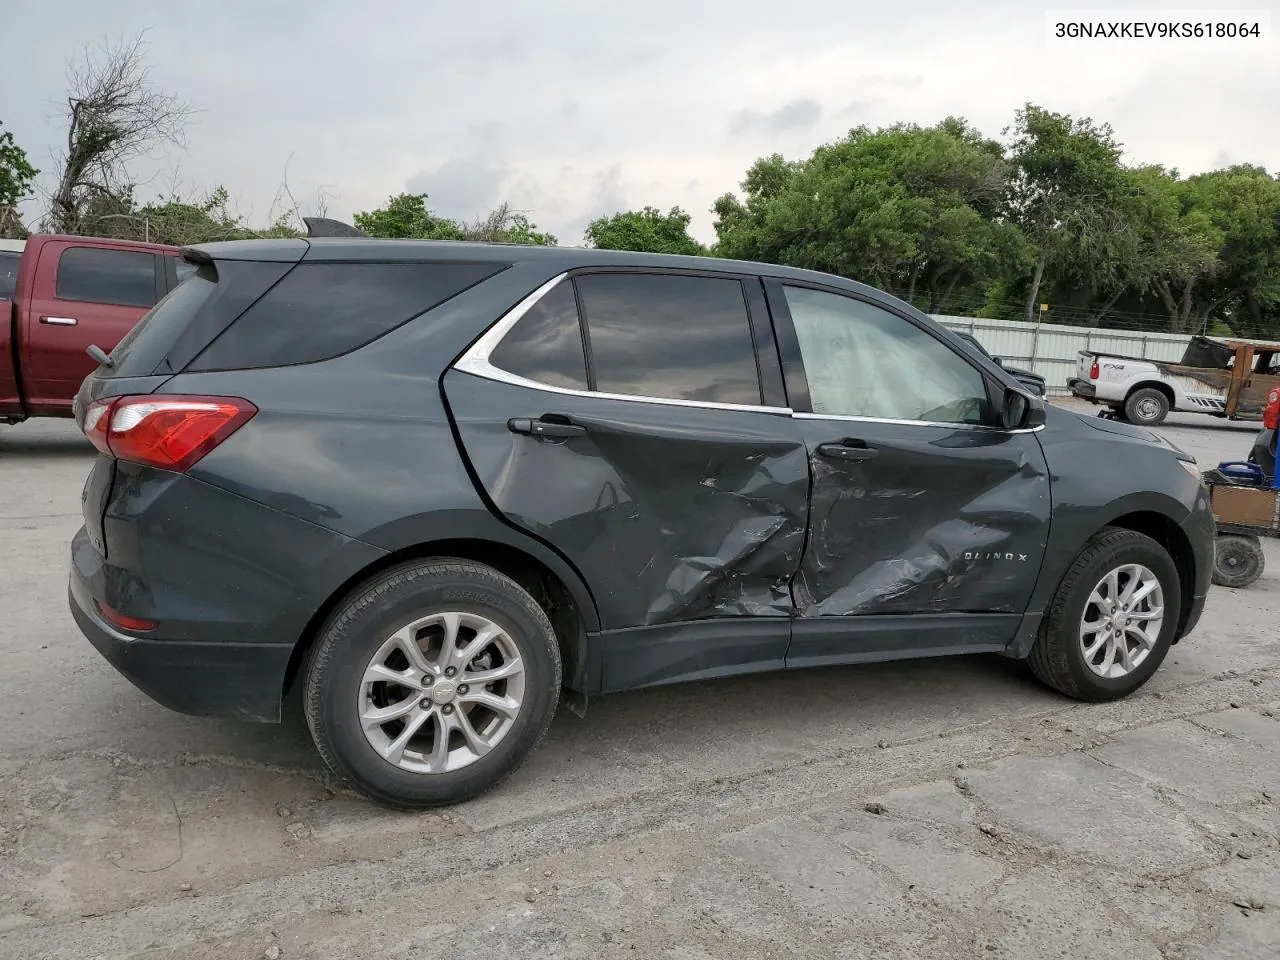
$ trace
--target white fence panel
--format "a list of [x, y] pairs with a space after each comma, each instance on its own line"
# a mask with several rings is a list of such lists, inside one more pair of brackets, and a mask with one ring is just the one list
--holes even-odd
[[938, 315], [934, 319], [955, 330], [972, 334], [992, 355], [1044, 376], [1049, 394], [1068, 394], [1066, 380], [1075, 373], [1078, 351], [1095, 350], [1127, 356], [1174, 362], [1181, 358], [1190, 339], [1188, 335], [1100, 329], [1085, 327]]

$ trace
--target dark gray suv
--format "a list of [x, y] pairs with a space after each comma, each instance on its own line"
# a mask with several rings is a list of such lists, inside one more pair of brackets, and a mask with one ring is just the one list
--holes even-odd
[[70, 605], [81, 630], [111, 663], [154, 700], [182, 712], [278, 722], [287, 690], [302, 683], [307, 720], [325, 762], [376, 800], [411, 807], [456, 802], [496, 784], [536, 748], [561, 700], [580, 715], [592, 694], [759, 671], [986, 651], [1028, 660], [1038, 678], [1073, 698], [1107, 701], [1137, 690], [1199, 619], [1211, 576], [1214, 524], [1195, 462], [1151, 431], [1048, 407], [997, 365], [909, 305], [861, 284], [822, 274], [755, 263], [561, 248], [322, 238], [204, 245], [184, 252], [195, 272], [155, 307], [82, 386], [75, 412], [100, 454], [83, 489], [84, 525], [71, 546]]

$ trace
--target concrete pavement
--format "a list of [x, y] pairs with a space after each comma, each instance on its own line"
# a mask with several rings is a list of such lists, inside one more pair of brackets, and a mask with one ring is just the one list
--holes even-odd
[[[1214, 590], [1201, 625], [1139, 695], [1119, 704], [1084, 706], [1051, 694], [1001, 658], [959, 658], [743, 678], [595, 699], [584, 721], [562, 714], [535, 758], [495, 792], [444, 813], [391, 814], [344, 792], [325, 775], [296, 713], [280, 728], [183, 718], [151, 703], [114, 672], [78, 634], [65, 607], [66, 542], [79, 524], [78, 497], [91, 454], [70, 423], [37, 422], [0, 430], [0, 606], [7, 614], [0, 636], [0, 958], [90, 958], [575, 957], [752, 958], [756, 957], [1275, 958], [1280, 950], [1280, 549], [1267, 543], [1268, 573], [1245, 591]], [[1162, 430], [1206, 463], [1246, 456], [1253, 427], [1177, 416]]]

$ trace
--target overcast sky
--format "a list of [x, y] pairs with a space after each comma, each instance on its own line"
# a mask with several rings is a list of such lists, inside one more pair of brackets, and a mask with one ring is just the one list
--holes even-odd
[[[176, 183], [183, 193], [225, 183], [239, 212], [258, 225], [268, 222], [283, 178], [306, 213], [324, 192], [331, 215], [345, 219], [403, 190], [425, 191], [437, 212], [474, 218], [505, 198], [568, 244], [580, 243], [585, 224], [595, 216], [647, 204], [688, 209], [698, 238], [713, 240], [710, 204], [738, 184], [753, 159], [776, 151], [795, 159], [859, 124], [931, 123], [954, 113], [997, 137], [1023, 102], [1110, 122], [1134, 161], [1162, 162], [1190, 173], [1237, 161], [1280, 169], [1280, 44], [1273, 35], [1229, 41], [1143, 39], [1052, 41], [1045, 11], [1063, 6], [1109, 20], [1144, 3], [1041, 4], [1003, 0], [914, 0], [883, 5], [856, 0], [523, 0], [363, 0], [206, 0], [197, 4], [114, 0], [0, 0], [0, 118], [39, 168], [51, 171], [64, 128], [59, 112], [67, 61], [88, 45], [146, 30], [155, 84], [187, 98], [200, 110], [188, 131], [188, 148], [137, 166], [144, 196]], [[1253, 1], [1249, 19], [1280, 28], [1276, 2]], [[1174, 0], [1150, 8], [1216, 9], [1213, 0], [1181, 5]]]

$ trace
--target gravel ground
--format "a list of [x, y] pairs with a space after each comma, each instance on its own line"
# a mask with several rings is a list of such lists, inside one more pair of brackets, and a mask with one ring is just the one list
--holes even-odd
[[[1267, 542], [1269, 571], [1250, 589], [1214, 591], [1201, 624], [1141, 693], [1122, 703], [1086, 707], [1047, 692], [1002, 658], [960, 658], [755, 676], [594, 699], [585, 720], [562, 714], [538, 754], [498, 791], [444, 813], [404, 815], [370, 806], [325, 777], [296, 710], [281, 727], [182, 718], [150, 702], [113, 671], [79, 635], [65, 607], [66, 553], [91, 452], [69, 423], [44, 421], [0, 429], [0, 600], [9, 617], [0, 637], [0, 957], [9, 958], [470, 958], [973, 958], [1276, 958], [1280, 949], [1280, 549]], [[1246, 456], [1254, 428], [1177, 415], [1161, 429], [1207, 464]]]

